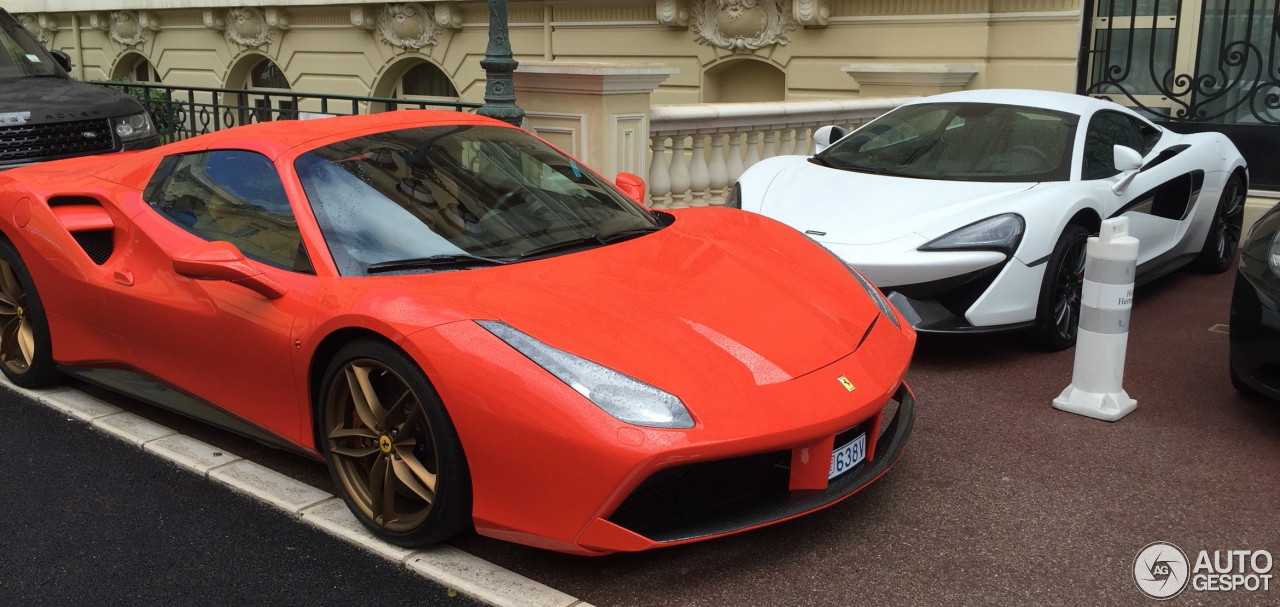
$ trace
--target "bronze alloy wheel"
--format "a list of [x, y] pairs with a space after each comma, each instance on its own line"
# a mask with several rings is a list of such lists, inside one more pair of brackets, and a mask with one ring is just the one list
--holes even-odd
[[365, 525], [388, 541], [403, 545], [420, 545], [441, 540], [462, 530], [469, 522], [469, 508], [460, 509], [459, 502], [469, 501], [469, 489], [458, 439], [438, 399], [418, 369], [402, 354], [383, 344], [358, 342], [343, 350], [327, 372], [323, 394], [321, 437], [326, 458], [335, 481], [351, 509]]
[[0, 241], [0, 364], [0, 369], [9, 380], [22, 387], [35, 388], [46, 386], [57, 380], [57, 369], [52, 359], [49, 333], [42, 305], [26, 268], [18, 254], [8, 242]]
[[12, 266], [7, 262], [0, 259], [0, 328], [0, 361], [13, 373], [21, 374], [28, 371], [33, 360], [35, 347], [32, 324], [28, 314], [28, 300], [25, 290], [18, 280]]

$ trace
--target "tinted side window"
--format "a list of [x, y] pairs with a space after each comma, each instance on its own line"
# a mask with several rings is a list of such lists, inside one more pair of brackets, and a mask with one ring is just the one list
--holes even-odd
[[1144, 156], [1152, 150], [1160, 138], [1160, 130], [1132, 117], [1116, 112], [1103, 111], [1094, 115], [1087, 130], [1084, 153], [1083, 179], [1098, 179], [1115, 175], [1118, 171], [1114, 168], [1113, 145], [1121, 145], [1134, 149]]
[[222, 150], [186, 155], [162, 163], [158, 181], [154, 180], [145, 193], [146, 199], [159, 213], [185, 229], [204, 238], [232, 242], [247, 256], [281, 268], [310, 273], [312, 268], [301, 239], [297, 224], [276, 169], [269, 159], [254, 152], [235, 150]]

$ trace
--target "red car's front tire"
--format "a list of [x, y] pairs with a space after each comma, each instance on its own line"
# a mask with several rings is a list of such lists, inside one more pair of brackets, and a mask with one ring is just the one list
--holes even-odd
[[39, 388], [55, 383], [59, 375], [52, 357], [51, 341], [43, 306], [29, 273], [19, 254], [9, 242], [0, 240], [0, 370], [13, 384], [26, 388]]
[[359, 520], [376, 535], [394, 544], [413, 547], [443, 541], [471, 526], [471, 487], [466, 463], [458, 435], [436, 391], [413, 360], [395, 347], [371, 339], [346, 344], [328, 365], [319, 395], [320, 443], [339, 494]]

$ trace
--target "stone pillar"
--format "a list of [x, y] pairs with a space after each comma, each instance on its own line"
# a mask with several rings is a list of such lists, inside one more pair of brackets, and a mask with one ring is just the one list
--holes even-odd
[[648, 119], [651, 93], [662, 81], [679, 70], [660, 64], [643, 64], [588, 62], [522, 61], [514, 75], [514, 86], [526, 115], [523, 127], [568, 152], [611, 180], [620, 170], [647, 177], [651, 146]]

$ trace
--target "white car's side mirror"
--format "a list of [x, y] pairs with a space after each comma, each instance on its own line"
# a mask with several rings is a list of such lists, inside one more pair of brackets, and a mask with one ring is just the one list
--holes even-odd
[[1134, 178], [1139, 170], [1143, 165], [1143, 158], [1139, 152], [1127, 146], [1113, 145], [1113, 166], [1121, 172], [1122, 176], [1112, 187], [1113, 192], [1118, 194], [1124, 190]]
[[1141, 154], [1135, 150], [1125, 146], [1113, 145], [1113, 160], [1115, 168], [1122, 172], [1134, 170], [1141, 168], [1143, 161]]
[[831, 125], [818, 128], [813, 134], [814, 148], [814, 154], [820, 153], [828, 147], [846, 135], [847, 131], [839, 126]]

